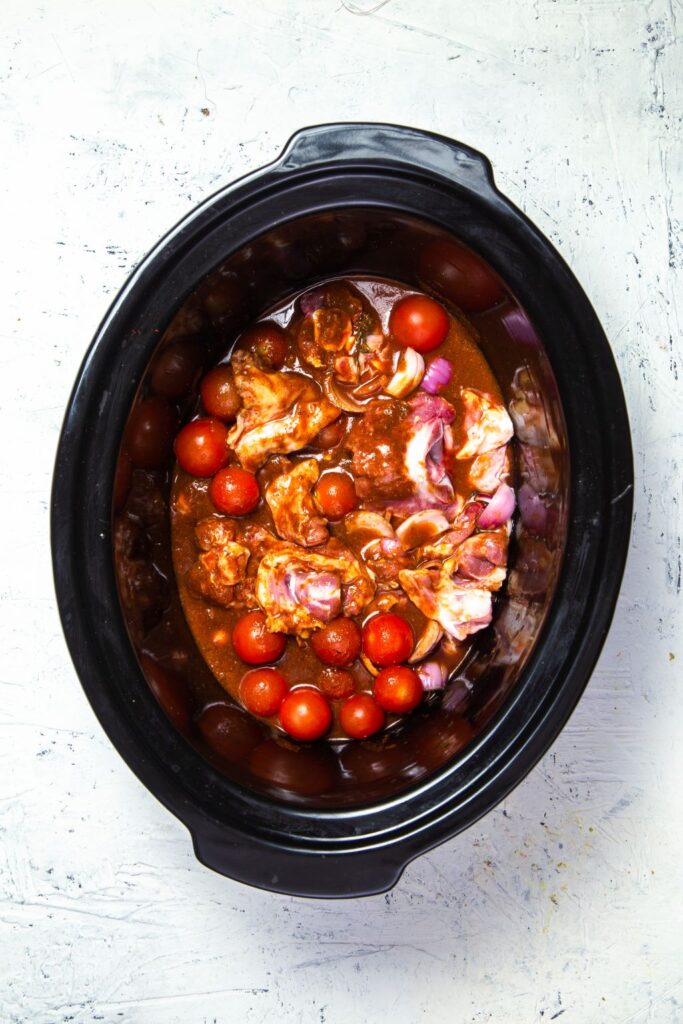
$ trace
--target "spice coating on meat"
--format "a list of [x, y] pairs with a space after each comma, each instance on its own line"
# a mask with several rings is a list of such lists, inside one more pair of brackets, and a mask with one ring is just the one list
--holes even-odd
[[266, 373], [254, 364], [245, 353], [236, 352], [232, 360], [235, 382], [243, 405], [228, 436], [228, 443], [234, 450], [243, 468], [253, 472], [265, 463], [270, 455], [278, 453], [286, 454], [303, 448], [317, 433], [340, 415], [340, 409], [321, 395], [319, 387], [307, 376], [291, 372]]
[[266, 617], [268, 629], [275, 632], [284, 632], [306, 637], [342, 612], [348, 616], [358, 615], [373, 597], [375, 588], [366, 570], [347, 547], [334, 540], [315, 551], [306, 551], [293, 544], [283, 543], [275, 546], [265, 554], [259, 564], [256, 576], [255, 596]]
[[376, 400], [370, 403], [366, 412], [354, 422], [348, 437], [348, 446], [353, 454], [352, 469], [356, 479], [357, 491], [370, 507], [384, 508], [398, 515], [408, 515], [421, 509], [449, 507], [454, 500], [453, 487], [445, 465], [445, 456], [453, 447], [451, 424], [455, 415], [453, 407], [444, 399], [421, 392], [408, 401], [394, 400]]
[[312, 489], [318, 481], [320, 471], [317, 461], [313, 459], [306, 459], [293, 464], [287, 463], [284, 471], [266, 487], [265, 498], [270, 508], [276, 530], [281, 538], [306, 547], [318, 545], [327, 540], [329, 536], [325, 518], [321, 516], [312, 495]]

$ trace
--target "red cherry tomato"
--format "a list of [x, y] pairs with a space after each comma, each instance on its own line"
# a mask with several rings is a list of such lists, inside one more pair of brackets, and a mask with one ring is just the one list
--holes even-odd
[[242, 516], [252, 511], [257, 505], [260, 499], [260, 493], [258, 483], [255, 476], [242, 468], [234, 466], [230, 466], [219, 470], [210, 482], [209, 489], [209, 496], [213, 504], [219, 511], [232, 516]]
[[125, 432], [125, 445], [134, 465], [146, 469], [155, 469], [163, 467], [171, 458], [173, 446], [173, 437], [177, 424], [177, 416], [172, 406], [162, 398], [153, 396], [138, 403], [131, 412]]
[[414, 644], [414, 639], [412, 629], [406, 620], [395, 614], [389, 613], [382, 613], [374, 616], [365, 623], [362, 633], [362, 645], [364, 654], [375, 664], [381, 667], [396, 665], [406, 660], [412, 652]]
[[268, 369], [278, 370], [284, 365], [288, 348], [286, 333], [276, 323], [264, 322], [255, 325], [247, 330], [240, 340], [240, 347], [254, 351]]
[[280, 707], [280, 721], [284, 730], [293, 738], [302, 741], [311, 741], [319, 738], [327, 732], [331, 724], [332, 718], [331, 708], [325, 696], [318, 690], [311, 687], [302, 687], [289, 691]]
[[286, 644], [286, 639], [283, 634], [270, 632], [267, 628], [265, 615], [260, 611], [251, 611], [242, 616], [235, 625], [232, 632], [232, 641], [234, 650], [240, 659], [249, 664], [260, 665], [277, 661], [283, 654]]
[[201, 383], [200, 390], [201, 400], [206, 411], [209, 415], [225, 421], [234, 420], [241, 406], [241, 400], [235, 384], [233, 372], [229, 365], [221, 364], [208, 372], [204, 377]]
[[358, 503], [358, 499], [352, 478], [345, 473], [337, 472], [329, 472], [322, 476], [315, 489], [315, 497], [323, 513], [328, 519], [333, 521], [342, 519], [345, 515], [355, 509]]
[[417, 673], [412, 669], [404, 665], [397, 665], [382, 670], [375, 679], [374, 692], [378, 704], [386, 711], [401, 714], [409, 713], [417, 707], [423, 698], [423, 685]]
[[346, 666], [350, 664], [359, 656], [361, 648], [361, 632], [357, 624], [349, 618], [341, 617], [330, 622], [312, 635], [311, 642], [313, 649], [319, 659], [326, 664], [336, 666]]
[[449, 327], [449, 318], [442, 305], [425, 295], [410, 295], [400, 300], [393, 308], [390, 315], [390, 330], [396, 341], [405, 347], [409, 347], [421, 353], [427, 353], [439, 346], [446, 338]]
[[187, 423], [177, 435], [174, 447], [177, 460], [182, 469], [188, 474], [199, 477], [211, 477], [226, 463], [229, 453], [227, 440], [228, 432], [224, 424], [215, 418], [203, 417]]
[[457, 243], [444, 241], [436, 241], [426, 246], [421, 255], [419, 262], [420, 277], [428, 284], [436, 288], [466, 312], [481, 312], [499, 303], [505, 297], [505, 291], [493, 272], [483, 260], [469, 249]]
[[346, 669], [330, 666], [322, 669], [317, 679], [317, 684], [321, 690], [331, 699], [342, 699], [349, 696], [355, 692], [355, 681], [353, 675]]
[[263, 728], [252, 718], [240, 709], [223, 701], [206, 706], [197, 720], [198, 729], [210, 747], [221, 757], [229, 761], [238, 761], [247, 757], [255, 746], [263, 739]]
[[277, 713], [288, 690], [288, 684], [282, 673], [272, 668], [258, 668], [247, 672], [242, 678], [239, 685], [239, 693], [240, 699], [245, 708], [252, 714], [261, 717], [269, 717]]
[[141, 665], [150, 688], [161, 706], [175, 727], [181, 732], [185, 734], [190, 730], [190, 707], [191, 703], [190, 694], [185, 679], [172, 669], [162, 665], [148, 654], [142, 654], [140, 658]]
[[186, 395], [191, 389], [202, 362], [203, 352], [198, 343], [189, 339], [177, 339], [161, 351], [155, 359], [150, 372], [150, 387], [156, 394], [169, 399], [176, 400]]
[[364, 739], [379, 731], [384, 726], [385, 716], [383, 710], [371, 695], [364, 693], [359, 693], [348, 698], [341, 707], [339, 714], [340, 725], [346, 734], [353, 739]]

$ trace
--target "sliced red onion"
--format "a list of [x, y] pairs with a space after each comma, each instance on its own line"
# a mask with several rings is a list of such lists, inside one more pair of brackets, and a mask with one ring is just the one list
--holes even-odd
[[495, 492], [488, 504], [479, 517], [477, 525], [483, 529], [494, 528], [502, 525], [512, 516], [516, 504], [514, 491], [509, 485], [502, 483]]
[[448, 359], [442, 357], [438, 357], [430, 363], [422, 380], [422, 388], [430, 394], [436, 394], [451, 381], [452, 373], [452, 366]]
[[446, 682], [448, 673], [445, 667], [437, 661], [428, 661], [420, 665], [416, 670], [426, 692], [444, 689]]
[[315, 289], [299, 297], [299, 304], [301, 311], [307, 316], [323, 306], [324, 298], [324, 291], [321, 289]]
[[525, 345], [537, 348], [541, 346], [537, 335], [526, 314], [518, 307], [513, 307], [505, 312], [501, 317], [501, 323], [509, 335], [513, 340]]
[[538, 494], [528, 483], [524, 483], [519, 490], [519, 504], [522, 521], [525, 527], [532, 533], [538, 536], [545, 536], [548, 515], [548, 511], [545, 504]]

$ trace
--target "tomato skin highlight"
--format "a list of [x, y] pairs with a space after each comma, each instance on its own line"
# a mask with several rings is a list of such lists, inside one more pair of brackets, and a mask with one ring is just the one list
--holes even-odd
[[200, 394], [203, 406], [208, 415], [224, 421], [230, 421], [234, 420], [241, 406], [241, 400], [235, 385], [232, 369], [225, 363], [215, 367], [206, 374], [202, 380], [200, 387]]
[[420, 353], [427, 353], [438, 347], [446, 338], [449, 328], [449, 320], [448, 315], [442, 305], [426, 295], [410, 295], [400, 300], [392, 309], [389, 322], [390, 330], [395, 340], [404, 347], [411, 348]]
[[420, 703], [424, 694], [423, 685], [416, 671], [404, 665], [398, 665], [383, 669], [375, 679], [374, 690], [375, 699], [385, 711], [401, 714], [412, 712]]
[[319, 481], [315, 490], [315, 498], [321, 510], [328, 520], [337, 521], [357, 507], [358, 500], [353, 479], [344, 472], [330, 472], [324, 474]]
[[282, 703], [280, 710], [280, 721], [283, 728], [293, 739], [304, 741], [312, 741], [321, 737], [329, 730], [332, 720], [332, 714], [329, 702], [320, 691], [311, 687], [300, 687], [289, 691]]
[[414, 639], [413, 632], [408, 622], [398, 615], [391, 613], [381, 613], [370, 618], [363, 627], [362, 640], [363, 653], [376, 665], [383, 667], [396, 665], [406, 660], [412, 652], [414, 647]]
[[341, 707], [339, 714], [340, 723], [342, 728], [351, 739], [361, 740], [367, 738], [377, 732], [383, 727], [385, 720], [384, 712], [378, 703], [369, 693], [359, 693], [348, 698]]
[[234, 466], [229, 466], [218, 471], [212, 479], [209, 485], [209, 495], [210, 499], [219, 512], [232, 516], [243, 516], [254, 510], [260, 501], [260, 492], [258, 483], [255, 476], [240, 467]]
[[282, 633], [273, 633], [267, 629], [265, 615], [260, 611], [251, 611], [242, 616], [235, 625], [232, 632], [232, 642], [234, 650], [240, 659], [248, 664], [259, 665], [277, 661], [285, 651], [286, 639]]
[[182, 428], [176, 437], [174, 447], [176, 458], [181, 468], [190, 475], [198, 477], [211, 477], [225, 464], [229, 455], [228, 438], [228, 430], [222, 422], [212, 417], [202, 417], [191, 421]]
[[239, 685], [239, 691], [240, 699], [247, 711], [254, 715], [261, 717], [270, 717], [277, 713], [288, 690], [287, 680], [280, 672], [272, 668], [257, 668], [246, 673], [242, 678]]
[[324, 664], [339, 667], [349, 666], [359, 655], [361, 648], [361, 632], [358, 626], [353, 620], [344, 617], [340, 617], [331, 621], [321, 629], [312, 635], [311, 644], [316, 655]]

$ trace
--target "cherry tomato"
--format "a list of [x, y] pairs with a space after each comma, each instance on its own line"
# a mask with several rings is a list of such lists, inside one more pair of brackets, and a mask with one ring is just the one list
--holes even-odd
[[317, 679], [317, 684], [322, 691], [331, 699], [341, 699], [349, 696], [355, 692], [355, 681], [353, 675], [346, 669], [330, 666], [322, 669]]
[[113, 502], [115, 511], [120, 511], [125, 504], [129, 494], [132, 480], [132, 462], [129, 456], [125, 450], [121, 450], [117, 464], [115, 473]]
[[188, 733], [190, 726], [190, 695], [185, 679], [173, 670], [164, 666], [147, 654], [142, 654], [139, 659], [151, 690], [168, 717], [176, 728], [183, 733]]
[[250, 349], [255, 352], [268, 369], [279, 370], [284, 364], [288, 349], [287, 338], [284, 330], [275, 323], [267, 322], [255, 324], [245, 332], [240, 340], [240, 347]]
[[278, 711], [288, 690], [288, 684], [282, 673], [272, 668], [258, 668], [247, 672], [242, 678], [239, 685], [239, 693], [240, 699], [245, 708], [252, 714], [261, 717], [270, 717]]
[[319, 659], [326, 664], [336, 666], [346, 666], [350, 664], [359, 656], [361, 648], [361, 632], [357, 624], [349, 618], [341, 617], [331, 621], [312, 635], [311, 642], [314, 651]]
[[347, 425], [347, 418], [343, 415], [336, 420], [320, 430], [310, 442], [311, 446], [324, 450], [328, 450], [337, 446], [341, 441], [345, 433]]
[[292, 738], [302, 741], [311, 741], [319, 738], [327, 732], [331, 724], [332, 718], [331, 708], [327, 699], [320, 691], [311, 687], [302, 687], [289, 691], [282, 703], [280, 709], [280, 721], [283, 728]]
[[172, 406], [162, 398], [153, 396], [138, 403], [131, 412], [125, 432], [125, 445], [134, 465], [146, 469], [157, 469], [165, 465], [171, 458], [173, 446], [173, 437], [177, 424], [177, 416]]
[[235, 384], [232, 370], [228, 364], [221, 364], [208, 372], [202, 380], [200, 388], [201, 400], [206, 411], [209, 415], [225, 421], [234, 420], [241, 406], [241, 400]]
[[215, 418], [203, 417], [187, 423], [177, 435], [174, 447], [177, 460], [182, 469], [188, 474], [199, 477], [209, 477], [216, 473], [227, 461], [229, 450], [227, 440], [228, 432], [224, 424]]
[[323, 513], [328, 519], [333, 521], [342, 519], [345, 515], [357, 507], [358, 500], [353, 480], [347, 474], [339, 472], [330, 472], [323, 475], [315, 488], [315, 497]]
[[185, 396], [191, 389], [202, 360], [203, 352], [197, 342], [187, 339], [178, 339], [165, 347], [154, 360], [149, 379], [151, 388], [157, 395], [174, 400]]
[[265, 615], [260, 611], [251, 611], [242, 616], [235, 625], [232, 632], [232, 641], [234, 649], [239, 658], [249, 664], [260, 665], [277, 661], [283, 654], [286, 644], [286, 639], [283, 634], [270, 632], [267, 628]]
[[375, 679], [374, 692], [376, 701], [385, 711], [403, 714], [408, 713], [415, 709], [421, 701], [423, 696], [423, 685], [417, 673], [412, 669], [404, 665], [397, 665], [382, 670]]
[[383, 710], [372, 696], [366, 693], [359, 693], [348, 698], [341, 707], [339, 714], [340, 725], [346, 734], [353, 739], [364, 739], [379, 731], [384, 726], [385, 716]]
[[242, 516], [252, 511], [257, 505], [260, 499], [260, 493], [258, 483], [255, 476], [242, 468], [234, 466], [230, 466], [219, 470], [210, 482], [209, 489], [209, 496], [213, 504], [219, 511], [232, 516]]
[[197, 720], [197, 727], [209, 746], [221, 757], [229, 761], [239, 761], [247, 757], [255, 746], [263, 739], [262, 727], [252, 718], [236, 707], [220, 701], [205, 707]]
[[393, 308], [390, 315], [390, 330], [396, 341], [405, 347], [409, 347], [421, 353], [427, 353], [439, 346], [446, 338], [449, 327], [449, 319], [444, 307], [430, 297], [423, 295], [410, 295], [400, 300]]
[[412, 652], [414, 645], [414, 639], [412, 629], [406, 620], [394, 613], [381, 613], [374, 616], [365, 623], [362, 633], [362, 645], [364, 654], [375, 664], [381, 667], [393, 666], [405, 661]]
[[481, 312], [499, 303], [505, 297], [505, 292], [494, 273], [482, 259], [466, 247], [454, 242], [436, 241], [426, 246], [421, 255], [419, 262], [420, 277], [427, 283], [433, 286], [467, 312]]

